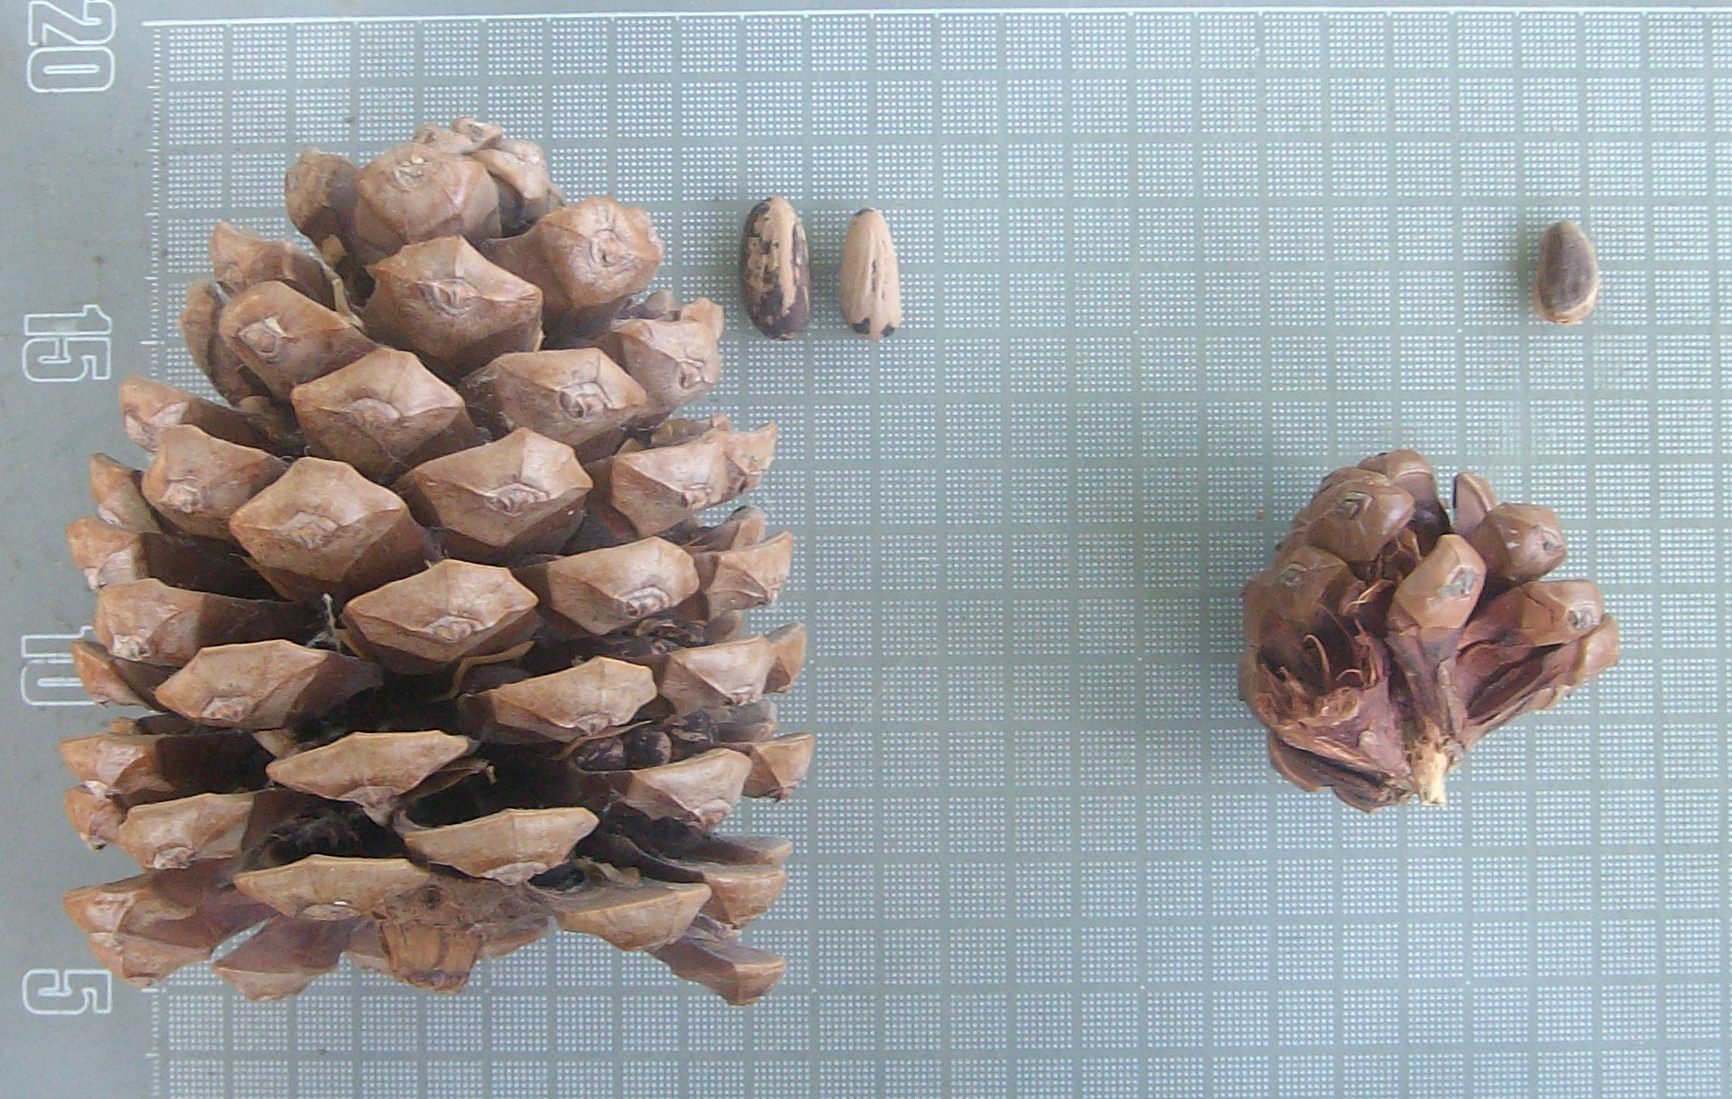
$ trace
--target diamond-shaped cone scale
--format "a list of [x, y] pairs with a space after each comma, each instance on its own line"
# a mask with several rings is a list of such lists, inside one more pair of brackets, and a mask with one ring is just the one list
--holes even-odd
[[430, 674], [466, 659], [503, 652], [527, 640], [536, 631], [535, 596], [500, 567], [448, 560], [415, 575], [385, 585], [349, 601], [343, 612], [343, 620], [355, 633], [354, 643], [388, 670], [403, 674]]
[[113, 932], [192, 917], [209, 894], [222, 887], [233, 865], [216, 859], [180, 869], [151, 871], [118, 881], [74, 889], [63, 896], [62, 905], [72, 922], [84, 933]]
[[184, 866], [200, 860], [230, 857], [238, 853], [243, 830], [252, 810], [253, 793], [220, 794], [204, 793], [181, 798], [138, 805], [128, 809], [118, 831], [118, 845], [142, 866], [159, 869]]
[[264, 729], [288, 726], [322, 714], [360, 692], [378, 685], [383, 679], [377, 666], [334, 652], [277, 640], [206, 648], [156, 688], [156, 698], [166, 708], [195, 722], [226, 728]]
[[173, 674], [173, 669], [129, 661], [116, 657], [94, 641], [77, 640], [69, 646], [74, 671], [86, 692], [97, 701], [126, 706], [155, 706], [155, 690]]
[[311, 632], [312, 618], [305, 608], [272, 600], [243, 599], [170, 587], [153, 578], [107, 586], [99, 592], [94, 629], [98, 641], [114, 655], [126, 660], [177, 667], [191, 660], [201, 650], [215, 645], [299, 636]]
[[271, 240], [226, 221], [219, 221], [212, 229], [209, 250], [213, 279], [222, 292], [232, 296], [263, 282], [280, 282], [326, 308], [336, 308], [336, 301], [329, 272], [320, 261], [286, 241]]
[[178, 326], [184, 343], [193, 361], [223, 399], [237, 405], [244, 399], [268, 396], [269, 390], [222, 337], [219, 330], [220, 317], [228, 296], [212, 279], [202, 279], [188, 285]]
[[594, 935], [625, 951], [649, 950], [669, 944], [681, 936], [710, 897], [709, 887], [699, 883], [670, 883], [637, 876], [634, 880], [611, 880], [599, 877], [580, 881], [573, 889], [547, 890], [556, 923], [565, 930]]
[[431, 549], [425, 533], [412, 517], [406, 504], [394, 493], [369, 481], [351, 465], [307, 456], [298, 460], [268, 492], [262, 492], [232, 514], [228, 529], [272, 584], [290, 598], [316, 598], [323, 595], [343, 599], [421, 570]]
[[531, 351], [501, 356], [465, 379], [460, 389], [480, 420], [499, 436], [525, 427], [578, 449], [586, 457], [609, 453], [621, 443], [623, 428], [643, 414], [648, 399], [643, 387], [598, 348]]
[[426, 369], [412, 353], [383, 348], [325, 376], [297, 386], [291, 393], [293, 408], [311, 454], [348, 463], [370, 479], [389, 480], [415, 465], [475, 445], [479, 436], [458, 393]]
[[239, 731], [199, 728], [178, 721], [175, 727], [162, 731], [134, 731], [137, 726], [118, 722], [107, 732], [61, 741], [60, 754], [65, 766], [93, 793], [119, 796], [135, 802], [153, 801], [243, 781], [256, 781], [267, 757], [251, 736]]
[[388, 732], [356, 732], [327, 744], [279, 757], [266, 767], [267, 776], [281, 785], [331, 800], [352, 802], [372, 811], [384, 810], [447, 764], [473, 751], [474, 741], [435, 730]]
[[405, 245], [453, 235], [484, 241], [499, 234], [498, 197], [496, 188], [486, 168], [468, 157], [446, 152], [424, 144], [410, 143], [391, 149], [359, 170], [354, 180], [355, 202], [352, 224], [354, 255], [368, 267], [391, 256]]
[[791, 568], [794, 542], [791, 534], [784, 532], [769, 539], [752, 545], [722, 550], [692, 552], [692, 560], [697, 570], [707, 612], [713, 616], [732, 611], [748, 610], [773, 604], [786, 586]]
[[269, 436], [243, 414], [160, 382], [138, 376], [130, 376], [120, 384], [119, 395], [123, 427], [129, 439], [145, 451], [154, 452], [158, 449], [160, 433], [166, 428], [181, 424], [196, 427], [213, 437], [247, 447], [269, 449], [272, 444]]
[[742, 795], [745, 780], [751, 769], [749, 762], [738, 753], [717, 749], [678, 762], [640, 769], [610, 772], [609, 777], [622, 804], [651, 817], [687, 821], [712, 828], [733, 810]]
[[581, 630], [596, 635], [609, 633], [676, 607], [699, 590], [700, 578], [691, 555], [662, 538], [652, 538], [566, 557], [518, 570], [518, 578], [531, 588], [552, 613]]
[[283, 282], [260, 283], [234, 296], [223, 307], [217, 331], [226, 346], [280, 401], [287, 398], [294, 387], [345, 366], [378, 348], [350, 319], [305, 297]]
[[148, 506], [175, 528], [190, 535], [222, 539], [229, 538], [229, 517], [284, 473], [288, 467], [282, 460], [264, 451], [220, 440], [191, 425], [174, 425], [159, 432], [157, 451], [138, 487]]
[[704, 923], [701, 916], [679, 941], [655, 950], [655, 954], [675, 975], [706, 985], [731, 1004], [740, 1005], [752, 1003], [768, 992], [784, 975], [788, 963], [780, 957], [745, 945], [719, 925]]
[[816, 740], [812, 734], [794, 734], [744, 746], [744, 752], [751, 761], [752, 767], [743, 789], [746, 796], [785, 799], [804, 778], [808, 770], [814, 753]]
[[719, 308], [701, 298], [676, 315], [668, 318], [635, 318], [618, 323], [602, 338], [600, 346], [644, 389], [647, 397], [646, 415], [662, 417], [710, 392], [720, 379]]
[[462, 376], [507, 353], [535, 351], [541, 341], [542, 295], [540, 289], [486, 260], [465, 238], [452, 236], [410, 245], [370, 269], [376, 284], [363, 313], [370, 333], [375, 337], [413, 350], [441, 365], [449, 375]]
[[280, 917], [269, 921], [256, 934], [213, 964], [214, 971], [250, 1000], [274, 1000], [297, 994], [318, 977], [335, 969], [354, 930], [351, 922], [338, 923]]
[[565, 670], [527, 678], [472, 695], [473, 709], [490, 728], [561, 742], [579, 741], [593, 738], [626, 725], [658, 695], [654, 675], [648, 667], [603, 657], [585, 661]]
[[74, 831], [90, 849], [98, 850], [110, 844], [118, 842], [120, 826], [126, 811], [118, 801], [92, 792], [87, 786], [79, 785], [67, 789], [62, 796], [63, 811]]
[[395, 486], [421, 524], [442, 530], [446, 548], [456, 556], [477, 561], [499, 561], [556, 550], [572, 537], [581, 523], [591, 480], [569, 446], [523, 427], [500, 439], [420, 464]]
[[605, 197], [591, 197], [553, 211], [522, 235], [486, 241], [482, 250], [493, 262], [543, 289], [546, 313], [551, 317], [574, 314], [609, 304], [646, 289], [662, 260], [662, 244], [646, 213]]
[[404, 841], [410, 852], [429, 863], [450, 867], [473, 877], [493, 879], [508, 885], [518, 885], [563, 863], [577, 842], [595, 828], [598, 818], [588, 809], [576, 806], [547, 808], [508, 808], [486, 816], [446, 826], [404, 831]]
[[67, 525], [66, 531], [69, 551], [93, 591], [114, 584], [154, 579], [172, 587], [244, 599], [270, 596], [271, 588], [231, 548], [206, 540], [152, 531], [130, 531], [94, 516], [83, 516]]
[[99, 520], [131, 532], [157, 532], [164, 529], [142, 491], [142, 473], [104, 454], [94, 454], [90, 460], [88, 470], [89, 487]]
[[182, 966], [206, 960], [224, 940], [268, 918], [269, 910], [229, 889], [207, 895], [191, 917], [125, 926], [118, 931], [97, 931], [89, 934], [89, 944], [97, 959], [125, 980], [148, 988]]
[[314, 855], [280, 866], [237, 873], [233, 880], [239, 891], [287, 916], [317, 920], [344, 920], [368, 911], [397, 894], [426, 883], [431, 873], [403, 858], [362, 858]]
[[545, 155], [540, 146], [532, 142], [507, 138], [490, 147], [479, 149], [470, 154], [490, 172], [499, 193], [499, 207], [503, 233], [516, 236], [565, 202], [563, 196], [552, 180]]
[[1491, 508], [1476, 527], [1470, 541], [1485, 559], [1490, 574], [1501, 587], [1526, 583], [1544, 576], [1563, 562], [1568, 554], [1558, 517], [1550, 509], [1531, 505], [1506, 503]]
[[354, 216], [358, 200], [356, 185], [359, 168], [343, 156], [307, 147], [285, 172], [285, 207], [290, 221], [313, 245], [320, 258], [334, 267], [352, 293], [363, 288], [359, 263], [354, 254]]
[[759, 698], [778, 659], [775, 647], [764, 637], [679, 650], [661, 659], [658, 674], [658, 690], [678, 714], [716, 707], [744, 705]]
[[592, 845], [609, 859], [668, 880], [698, 882], [707, 885], [712, 893], [702, 910], [705, 915], [735, 929], [746, 925], [767, 911], [786, 887], [787, 875], [781, 864], [788, 854], [785, 845], [742, 843], [707, 844], [683, 841], [681, 828], [704, 828], [700, 823], [683, 825], [667, 817], [655, 823], [664, 827], [654, 836], [643, 830], [630, 837], [617, 833], [600, 836]]

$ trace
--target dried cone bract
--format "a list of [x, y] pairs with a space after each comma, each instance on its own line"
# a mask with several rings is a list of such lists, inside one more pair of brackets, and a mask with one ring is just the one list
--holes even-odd
[[141, 984], [217, 954], [233, 934], [261, 928], [214, 968], [250, 998], [291, 996], [348, 957], [421, 988], [456, 991], [480, 962], [529, 944], [557, 925], [648, 956], [740, 1003], [766, 993], [784, 964], [736, 938], [783, 890], [788, 844], [716, 832], [744, 797], [786, 798], [811, 761], [810, 734], [778, 734], [771, 695], [789, 689], [805, 655], [804, 631], [786, 626], [756, 635], [741, 614], [774, 602], [788, 578], [793, 542], [750, 506], [707, 526], [701, 514], [754, 488], [773, 457], [775, 427], [737, 431], [726, 418], [672, 418], [718, 382], [722, 315], [715, 303], [647, 293], [663, 248], [646, 214], [603, 196], [566, 203], [539, 147], [468, 118], [431, 127], [364, 166], [311, 149], [287, 173], [289, 216], [314, 244], [311, 252], [220, 222], [211, 239], [212, 276], [190, 287], [181, 325], [191, 354], [225, 404], [142, 378], [121, 386], [123, 425], [149, 457], [142, 471], [98, 455], [89, 473], [96, 512], [67, 528], [75, 560], [98, 597], [94, 640], [77, 643], [74, 664], [93, 697], [159, 711], [65, 743], [62, 754], [77, 783], [63, 799], [71, 823], [93, 848], [113, 843], [141, 863], [142, 875], [69, 893], [65, 906], [105, 965]]
[[1500, 503], [1488, 482], [1470, 472], [1456, 475], [1450, 509], [1442, 505], [1431, 464], [1414, 450], [1383, 453], [1329, 475], [1296, 518], [1272, 565], [1243, 589], [1245, 647], [1240, 668], [1240, 693], [1267, 730], [1270, 756], [1278, 772], [1310, 792], [1328, 786], [1342, 801], [1367, 812], [1417, 796], [1426, 804], [1443, 804], [1445, 775], [1484, 734], [1525, 712], [1548, 707], [1618, 660], [1618, 630], [1592, 581], [1544, 579], [1565, 560], [1565, 540], [1556, 514], [1538, 505]]

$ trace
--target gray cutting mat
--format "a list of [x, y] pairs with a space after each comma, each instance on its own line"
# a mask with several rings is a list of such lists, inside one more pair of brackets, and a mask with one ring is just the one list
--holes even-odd
[[[69, 314], [12, 337], [26, 369], [0, 383], [14, 485], [1, 502], [7, 628], [22, 638], [0, 776], [24, 832], [0, 854], [8, 916], [0, 957], [23, 992], [0, 1026], [7, 1095], [108, 1094], [123, 1083], [166, 1097], [785, 1097], [1725, 1096], [1731, 1006], [1726, 722], [1727, 429], [1718, 313], [1732, 280], [1732, 15], [1671, 10], [922, 11], [138, 23], [141, 4], [120, 13], [118, 94], [32, 96], [31, 124], [59, 135], [47, 188], [15, 166], [34, 213], [5, 276], [8, 301]], [[786, 713], [821, 736], [815, 775], [791, 803], [742, 811], [739, 827], [796, 839], [794, 886], [750, 940], [791, 957], [788, 979], [760, 1006], [736, 1011], [598, 943], [565, 935], [488, 966], [464, 996], [430, 999], [346, 970], [289, 1005], [248, 1006], [197, 967], [148, 997], [94, 975], [51, 898], [122, 864], [81, 852], [56, 824], [54, 737], [92, 727], [56, 656], [90, 605], [44, 528], [78, 514], [76, 454], [116, 440], [113, 379], [138, 367], [180, 383], [193, 374], [172, 322], [216, 215], [281, 232], [280, 171], [302, 143], [369, 156], [428, 120], [470, 111], [545, 142], [568, 193], [609, 192], [650, 208], [671, 248], [665, 283], [736, 307], [731, 257], [749, 203], [782, 192], [805, 213], [825, 308], [802, 343], [777, 346], [733, 327], [718, 404], [745, 421], [779, 420], [783, 449], [759, 499], [803, 545], [789, 597], [768, 617], [810, 620], [816, 656]], [[1477, 748], [1446, 810], [1360, 815], [1277, 782], [1234, 692], [1238, 591], [1325, 469], [1397, 443], [1425, 447], [1446, 471], [1468, 462], [1513, 496], [1555, 505], [1575, 545], [1567, 573], [1595, 575], [1625, 627], [1624, 662], [1595, 687]], [[903, 259], [908, 326], [881, 347], [850, 337], [828, 309], [843, 223], [866, 202], [886, 209]], [[1607, 290], [1591, 323], [1565, 331], [1532, 320], [1524, 295], [1538, 230], [1562, 216], [1583, 218], [1599, 245]], [[30, 364], [82, 382], [27, 385]]]

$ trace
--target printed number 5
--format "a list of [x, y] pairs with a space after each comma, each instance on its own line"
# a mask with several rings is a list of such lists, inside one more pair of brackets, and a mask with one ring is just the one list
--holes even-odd
[[46, 0], [32, 0], [29, 6], [29, 45], [28, 84], [32, 91], [43, 93], [100, 92], [112, 86], [114, 75], [114, 56], [107, 44], [115, 35], [115, 9], [110, 0], [82, 0], [76, 12]]
[[109, 1014], [112, 1009], [112, 976], [107, 970], [69, 968], [65, 969], [37, 968], [25, 972], [22, 981], [22, 1000], [25, 1011], [37, 1015], [58, 1015]]

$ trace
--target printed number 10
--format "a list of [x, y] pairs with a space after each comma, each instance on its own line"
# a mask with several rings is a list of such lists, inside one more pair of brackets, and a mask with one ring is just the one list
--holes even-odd
[[32, 0], [29, 6], [29, 38], [28, 85], [33, 92], [44, 93], [101, 92], [112, 86], [114, 75], [114, 55], [108, 45], [115, 33], [115, 10], [110, 0], [80, 0], [75, 12], [47, 0]]

